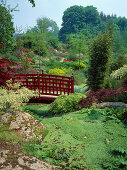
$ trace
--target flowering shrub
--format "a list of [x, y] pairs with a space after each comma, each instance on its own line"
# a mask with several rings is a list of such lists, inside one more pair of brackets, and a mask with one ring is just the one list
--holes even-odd
[[28, 49], [24, 49], [20, 54], [20, 63], [26, 66], [26, 67], [30, 67], [32, 65], [30, 64], [35, 62], [34, 59], [34, 55], [33, 51], [29, 51]]
[[106, 101], [111, 102], [123, 102], [127, 103], [127, 85], [125, 85], [120, 89], [116, 90], [100, 89], [97, 91], [96, 92], [92, 91], [88, 91], [86, 94], [87, 98], [83, 99], [80, 100], [77, 106], [78, 108], [87, 107], [85, 108], [89, 107], [88, 108], [92, 106], [93, 103], [95, 103], [108, 102]]
[[29, 58], [26, 60], [30, 63], [33, 61], [31, 60], [33, 59]]
[[80, 62], [76, 62], [71, 65], [75, 68], [74, 69], [84, 68], [85, 66], [85, 64], [81, 62], [79, 63]]
[[13, 75], [16, 73], [17, 73], [21, 72], [24, 68], [25, 69], [23, 66], [19, 65], [16, 65], [18, 64], [8, 59], [8, 57], [6, 57], [1, 59], [0, 60], [0, 76], [1, 74], [0, 84], [3, 85], [7, 82], [5, 81], [15, 76]]
[[[7, 83], [7, 87], [0, 87], [0, 109], [1, 111], [5, 111], [9, 109], [15, 109], [15, 110], [19, 109], [23, 102], [28, 102], [31, 97], [38, 96], [38, 91], [34, 91], [36, 92], [30, 90], [25, 87], [23, 87], [19, 89], [20, 85], [19, 83], [12, 84], [12, 80], [9, 80]], [[18, 90], [13, 90], [16, 89]]]
[[0, 45], [4, 45], [4, 43], [0, 42]]
[[64, 60], [64, 62], [72, 62], [72, 60]]
[[70, 68], [66, 69], [66, 68], [61, 69], [59, 68], [53, 68], [55, 69], [50, 69], [48, 73], [51, 74], [57, 75], [61, 75], [61, 76], [65, 75], [69, 72], [72, 72], [72, 69]]
[[63, 69], [55, 68], [54, 69], [50, 69], [49, 72], [49, 74], [61, 75], [65, 75], [65, 71]]
[[39, 73], [39, 70], [28, 70], [28, 73], [36, 74]]
[[127, 74], [127, 65], [122, 66], [124, 67], [119, 68], [119, 69], [114, 71], [111, 73], [111, 77], [116, 79], [120, 79], [124, 78]]

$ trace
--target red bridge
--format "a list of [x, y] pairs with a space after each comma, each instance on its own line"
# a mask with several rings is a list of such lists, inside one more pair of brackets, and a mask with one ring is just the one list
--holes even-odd
[[[45, 74], [44, 73], [40, 74], [22, 74], [17, 72], [16, 68], [18, 65], [7, 58], [4, 58], [0, 60], [0, 85], [6, 85], [6, 81], [12, 78], [13, 80], [13, 82], [19, 82], [21, 83], [21, 87], [24, 86], [30, 89], [30, 90], [34, 90], [38, 89], [39, 91], [39, 98], [34, 99], [39, 101], [40, 100], [50, 100], [52, 101], [56, 99], [56, 97], [63, 94], [68, 95], [71, 93], [74, 93], [74, 78], [73, 76], [71, 77], [55, 75]], [[25, 69], [26, 68], [22, 69], [25, 70]]]
[[55, 75], [46, 74], [42, 73], [43, 74], [15, 74], [13, 80], [14, 82], [18, 82], [17, 81], [21, 83], [21, 86], [24, 86], [30, 89], [30, 90], [34, 90], [38, 89], [39, 91], [39, 96], [38, 100], [52, 100], [52, 101], [56, 99], [57, 97], [58, 96], [63, 94], [68, 95], [71, 93], [74, 93], [74, 80], [73, 76], [71, 77]]

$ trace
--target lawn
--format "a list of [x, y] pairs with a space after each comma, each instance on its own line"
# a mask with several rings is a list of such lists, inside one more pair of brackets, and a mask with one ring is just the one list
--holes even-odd
[[69, 113], [65, 115], [62, 115], [51, 117], [51, 114], [48, 118], [48, 105], [41, 106], [43, 107], [37, 106], [25, 106], [24, 109], [26, 110], [48, 127], [48, 131], [47, 135], [44, 139], [40, 144], [34, 143], [29, 143], [25, 145], [25, 151], [31, 155], [34, 155], [41, 159], [57, 165], [59, 170], [59, 168], [66, 169], [95, 169], [99, 170], [104, 169], [127, 169], [127, 147], [126, 143], [127, 139], [127, 126], [120, 120], [114, 115], [111, 115], [111, 109], [105, 108], [107, 109], [83, 109], [79, 111]]

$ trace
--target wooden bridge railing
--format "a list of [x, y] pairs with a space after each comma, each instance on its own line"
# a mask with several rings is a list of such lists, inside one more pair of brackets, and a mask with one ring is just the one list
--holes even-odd
[[53, 100], [58, 96], [63, 94], [68, 95], [71, 93], [74, 93], [74, 78], [73, 76], [71, 77], [55, 75], [46, 74], [42, 73], [43, 74], [15, 74], [13, 80], [15, 82], [19, 81], [21, 84], [21, 86], [24, 86], [30, 89], [30, 90], [34, 90], [38, 89], [39, 91], [39, 100], [44, 100], [47, 96], [47, 100]]

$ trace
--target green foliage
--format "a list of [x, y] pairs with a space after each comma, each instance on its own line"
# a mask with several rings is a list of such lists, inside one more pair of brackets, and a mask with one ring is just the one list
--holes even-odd
[[78, 33], [80, 34], [70, 34], [68, 37], [68, 45], [69, 53], [72, 53], [75, 57], [75, 55], [79, 56], [77, 57], [79, 61], [82, 59], [83, 55], [86, 55], [88, 51], [88, 46], [86, 42], [87, 41], [87, 37], [82, 33]]
[[37, 23], [37, 25], [30, 29], [28, 29], [26, 33], [21, 35], [17, 38], [17, 49], [21, 50], [24, 47], [30, 49], [36, 53], [37, 54], [42, 56], [46, 56], [49, 48], [58, 48], [59, 44], [58, 39], [58, 33], [59, 29], [55, 21], [52, 20], [48, 18], [44, 17], [42, 18], [38, 18]]
[[84, 70], [75, 70], [74, 73], [74, 84], [77, 85], [86, 84], [86, 76]]
[[88, 84], [90, 89], [94, 91], [100, 89], [103, 84], [104, 78], [106, 74], [108, 61], [109, 61], [110, 52], [111, 42], [112, 30], [111, 25], [105, 33], [103, 33], [99, 34], [94, 40], [90, 48], [90, 58], [88, 72]]
[[[54, 127], [52, 130], [47, 136], [41, 144], [41, 145], [34, 144], [30, 144], [26, 146], [26, 150], [28, 154], [37, 156], [37, 157], [42, 159], [42, 157], [44, 161], [48, 161], [50, 163], [55, 164], [59, 167], [57, 168], [63, 167], [64, 169], [67, 165], [69, 169], [77, 168], [81, 167], [80, 168], [84, 169], [85, 167], [85, 159], [83, 146], [84, 146], [83, 142], [79, 142], [79, 144], [76, 145], [76, 139], [73, 139], [70, 135], [71, 139], [71, 144], [67, 134], [65, 134], [58, 130], [55, 131]], [[70, 142], [69, 147], [67, 147], [67, 142]], [[50, 141], [49, 140], [49, 136], [51, 136]], [[48, 143], [51, 142], [51, 144]], [[53, 133], [54, 135], [51, 134]], [[79, 146], [80, 143], [80, 147]]]
[[81, 62], [75, 62], [72, 64], [75, 70], [78, 69], [80, 69], [85, 68], [85, 64]]
[[[5, 111], [9, 109], [13, 109], [15, 110], [19, 109], [23, 102], [28, 102], [31, 97], [36, 96], [38, 95], [38, 91], [34, 92], [24, 87], [23, 87], [19, 89], [20, 84], [18, 83], [12, 84], [12, 81], [9, 80], [7, 84], [7, 88], [3, 87], [0, 87], [0, 110]], [[13, 89], [17, 89], [18, 90], [13, 90]]]
[[126, 169], [127, 167], [127, 150], [124, 149], [120, 147], [117, 148], [117, 147], [113, 149], [112, 148], [111, 154], [112, 152], [112, 156], [113, 156], [117, 159], [113, 160], [108, 161], [110, 162], [103, 163], [103, 168], [108, 169], [112, 169], [110, 168], [117, 169]]
[[76, 6], [73, 6], [69, 8], [67, 8], [64, 12], [64, 14], [62, 20], [63, 20], [62, 27], [60, 30], [59, 35], [59, 39], [63, 41], [63, 42], [66, 41], [67, 36], [68, 34], [72, 34], [77, 32], [84, 27], [85, 21], [84, 13], [85, 15], [84, 7], [75, 5]]
[[79, 93], [86, 94], [84, 93], [88, 90], [88, 86], [86, 84], [83, 84], [79, 85], [75, 85], [74, 88], [74, 93]]
[[43, 33], [47, 35], [47, 37], [48, 39], [48, 36], [53, 35], [54, 37], [58, 37], [58, 33], [59, 29], [55, 21], [52, 20], [46, 17], [42, 17], [44, 18], [38, 18], [37, 23], [37, 27], [36, 28], [37, 30], [36, 31]]
[[121, 112], [123, 111], [119, 109], [117, 111], [108, 109], [110, 108], [102, 109], [97, 109], [93, 108], [91, 109], [84, 109], [77, 111], [73, 113], [70, 113], [61, 117], [54, 117], [46, 119], [40, 119], [42, 123], [48, 127], [49, 132], [44, 139], [41, 144], [33, 143], [28, 143], [25, 148], [26, 152], [48, 162], [56, 165], [58, 169], [99, 169], [126, 168], [126, 160], [127, 148], [126, 144], [127, 136], [126, 129], [122, 122], [117, 119], [114, 115], [114, 113]]
[[127, 65], [124, 65], [118, 69], [114, 71], [110, 74], [111, 79], [115, 79], [115, 80], [117, 83], [117, 85], [118, 83], [120, 88], [120, 85], [124, 83], [127, 84], [127, 75], [126, 77], [127, 69]]
[[33, 6], [34, 8], [35, 6], [35, 0], [28, 0]]
[[127, 18], [123, 17], [119, 17], [116, 21], [116, 23], [121, 31], [123, 31], [127, 30]]
[[123, 32], [119, 30], [114, 30], [113, 36], [113, 40], [112, 49], [113, 53], [111, 57], [110, 64], [111, 62], [111, 72], [118, 69], [123, 66], [123, 65], [127, 63], [126, 53], [127, 51], [126, 45], [127, 41], [126, 41], [127, 39], [126, 38], [127, 36], [126, 31]]
[[99, 12], [98, 12], [96, 7], [91, 6], [87, 6], [86, 8], [85, 6], [85, 22], [88, 24], [96, 25], [100, 23], [100, 19]]
[[57, 37], [50, 36], [48, 39], [48, 43], [51, 48], [58, 49], [59, 47], [59, 42]]
[[32, 117], [33, 115], [36, 119], [41, 120], [40, 117], [43, 118], [41, 117], [52, 116], [51, 112], [50, 114], [49, 111], [49, 106], [51, 105], [47, 104], [43, 105], [44, 106], [37, 104], [39, 105], [32, 104], [34, 105], [28, 105], [30, 104], [23, 106], [22, 105], [22, 109], [27, 112], [31, 114], [32, 114]]
[[74, 94], [72, 94], [68, 96], [64, 95], [59, 96], [54, 102], [50, 104], [49, 112], [53, 113], [54, 114], [58, 114], [62, 113], [62, 114], [64, 113], [71, 112], [76, 110], [76, 105], [79, 101], [80, 99], [84, 97], [85, 99], [85, 95], [78, 93]]
[[64, 76], [70, 73], [71, 75], [73, 70], [70, 68], [66, 69], [66, 68], [61, 69], [63, 68], [59, 69], [60, 68], [53, 68], [55, 69], [50, 69], [48, 73], [51, 74], [55, 75], [59, 75]]
[[28, 30], [28, 32], [24, 35], [23, 36], [23, 42], [24, 46], [23, 44], [24, 47], [32, 50], [37, 54], [43, 56], [45, 56], [47, 53], [47, 47], [44, 41], [44, 35], [42, 34], [35, 33], [30, 30]]
[[[64, 14], [62, 20], [63, 20], [62, 27], [60, 30], [59, 35], [60, 42], [61, 41], [66, 42], [67, 39], [69, 34], [75, 34], [79, 32], [79, 31], [83, 29], [87, 29], [88, 27], [96, 32], [97, 29], [97, 33], [99, 29], [97, 27], [100, 22], [100, 18], [99, 13], [95, 7], [91, 6], [84, 7], [82, 6], [75, 5], [68, 8], [64, 11]], [[93, 28], [94, 25], [94, 30]]]
[[125, 77], [127, 73], [127, 65], [123, 65], [123, 67], [119, 68], [119, 69], [114, 71], [111, 73], [111, 77], [117, 79], [121, 79], [125, 78]]
[[126, 117], [125, 116], [126, 109], [120, 107], [118, 108], [107, 108], [103, 109], [102, 113], [105, 117], [106, 115], [106, 119], [111, 119], [118, 120], [116, 119], [122, 120]]
[[22, 138], [17, 134], [13, 131], [9, 131], [8, 126], [4, 124], [5, 125], [1, 125], [0, 123], [0, 139], [7, 141], [13, 144], [17, 144], [21, 142], [22, 142]]
[[0, 42], [4, 43], [5, 45], [0, 47], [0, 53], [4, 53], [12, 50], [13, 48], [14, 50], [15, 44], [16, 46], [15, 40], [13, 36], [14, 30], [15, 32], [12, 20], [12, 17], [10, 13], [9, 9], [8, 9], [4, 6], [0, 5]]

